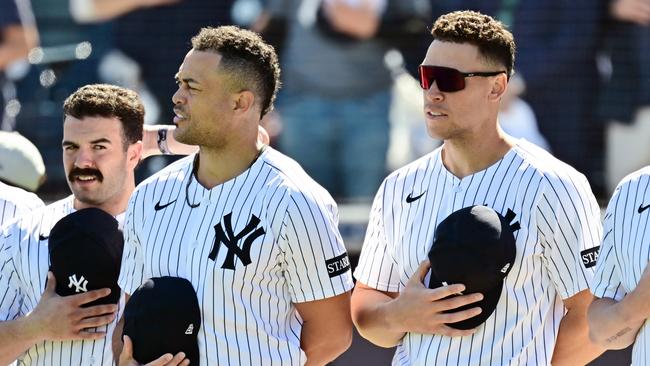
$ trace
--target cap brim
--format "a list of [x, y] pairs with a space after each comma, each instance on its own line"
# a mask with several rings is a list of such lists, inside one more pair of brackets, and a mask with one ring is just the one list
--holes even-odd
[[[476, 328], [486, 321], [493, 313], [499, 301], [503, 287], [503, 280], [499, 285], [488, 291], [483, 291], [483, 300], [454, 309], [445, 311], [445, 313], [453, 313], [477, 307], [482, 309], [481, 313], [471, 318], [461, 321], [453, 323], [446, 323], [446, 325], [456, 329], [466, 330]], [[442, 281], [439, 280], [431, 270], [430, 277], [429, 288], [436, 288], [442, 286]], [[469, 288], [463, 294], [470, 294], [476, 292]], [[457, 295], [453, 295], [449, 297], [459, 296]], [[449, 283], [450, 286], [453, 283]]]

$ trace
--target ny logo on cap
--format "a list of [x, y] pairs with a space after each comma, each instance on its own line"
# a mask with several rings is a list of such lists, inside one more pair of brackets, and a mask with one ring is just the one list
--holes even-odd
[[78, 279], [76, 278], [76, 274], [71, 275], [73, 276], [69, 276], [69, 283], [68, 287], [71, 288], [75, 285], [75, 291], [76, 293], [83, 292], [87, 292], [87, 285], [88, 281], [82, 276]]

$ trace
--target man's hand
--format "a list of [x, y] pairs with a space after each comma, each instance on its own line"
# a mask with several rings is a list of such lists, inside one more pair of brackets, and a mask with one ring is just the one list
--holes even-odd
[[448, 336], [466, 336], [474, 333], [477, 329], [461, 330], [447, 326], [446, 323], [452, 323], [471, 318], [481, 313], [481, 309], [477, 307], [451, 313], [443, 312], [482, 300], [483, 295], [477, 293], [446, 298], [451, 295], [457, 294], [465, 290], [464, 285], [458, 284], [432, 289], [424, 286], [423, 281], [430, 267], [429, 261], [423, 261], [412, 276], [401, 293], [380, 291], [372, 288], [358, 281], [353, 292], [351, 310], [354, 323], [362, 336], [373, 343], [382, 347], [392, 347], [398, 344], [407, 332], [430, 334], [438, 334]]
[[610, 7], [610, 12], [613, 17], [618, 20], [632, 22], [641, 25], [646, 26], [650, 25], [650, 0], [612, 0]]
[[[189, 360], [185, 358], [185, 354], [181, 352], [174, 356], [169, 353], [163, 355], [157, 359], [145, 365], [146, 366], [186, 366], [190, 364]], [[138, 362], [133, 359], [133, 347], [132, 342], [129, 337], [125, 335], [124, 338], [124, 345], [119, 360], [119, 366], [141, 366]]]
[[405, 288], [394, 302], [392, 319], [394, 326], [403, 331], [430, 334], [438, 334], [448, 336], [465, 336], [474, 333], [475, 329], [465, 330], [455, 329], [444, 324], [452, 323], [471, 318], [481, 313], [481, 308], [476, 307], [461, 311], [448, 313], [443, 311], [451, 310], [482, 300], [484, 295], [476, 293], [444, 299], [449, 296], [460, 293], [465, 290], [465, 286], [461, 284], [455, 284], [432, 289], [424, 286], [423, 281], [430, 268], [430, 261], [423, 261], [409, 280]]
[[40, 340], [49, 340], [56, 341], [90, 339], [100, 339], [105, 336], [105, 332], [86, 331], [87, 329], [103, 326], [112, 322], [116, 315], [117, 308], [116, 304], [98, 305], [85, 308], [81, 306], [106, 296], [110, 293], [110, 289], [106, 288], [97, 290], [89, 291], [85, 293], [62, 297], [55, 293], [56, 281], [52, 272], [48, 272], [46, 288], [37, 306], [27, 317], [30, 326]]

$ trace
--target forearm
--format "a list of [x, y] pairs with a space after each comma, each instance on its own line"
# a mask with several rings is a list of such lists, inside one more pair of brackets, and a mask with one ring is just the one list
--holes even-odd
[[637, 334], [640, 328], [645, 322], [645, 318], [641, 318], [638, 313], [626, 311], [625, 304], [610, 298], [602, 298], [594, 300], [589, 309], [588, 316], [590, 330], [590, 337], [592, 341], [608, 349], [622, 349], [634, 343]]
[[22, 354], [36, 343], [39, 341], [37, 329], [32, 326], [26, 318], [20, 318], [18, 319], [4, 322], [0, 322], [0, 365], [6, 365], [14, 361]]
[[166, 140], [168, 148], [172, 154], [179, 155], [188, 155], [198, 151], [198, 147], [190, 145], [183, 144], [175, 140], [173, 133], [175, 126], [169, 125], [145, 125], [143, 135], [143, 151], [142, 155], [143, 159], [150, 156], [161, 155], [162, 153], [159, 148], [158, 143], [158, 130], [163, 129], [167, 130]]
[[358, 287], [353, 293], [352, 312], [352, 319], [359, 333], [366, 339], [378, 346], [388, 348], [396, 346], [406, 334], [405, 332], [395, 328], [390, 320], [391, 307], [394, 300], [392, 297], [383, 293]]
[[27, 36], [22, 26], [18, 25], [13, 25], [5, 28], [0, 37], [2, 41], [0, 45], [0, 70], [4, 69], [11, 63], [20, 59], [26, 58], [29, 51], [30, 46], [28, 42]]
[[310, 366], [325, 365], [332, 361], [349, 348], [352, 340], [352, 332], [351, 328], [347, 329], [333, 329], [323, 332], [323, 329], [319, 329], [308, 322], [303, 323], [301, 335], [301, 348], [305, 353], [307, 357], [306, 365]]
[[586, 307], [583, 308], [569, 309], [563, 318], [560, 323], [559, 333], [557, 338], [551, 364], [555, 366], [568, 365], [585, 365], [594, 359], [604, 351], [604, 348], [592, 342], [589, 338], [589, 330], [587, 320]]
[[358, 7], [336, 2], [335, 4], [325, 3], [325, 10], [333, 27], [339, 31], [360, 39], [368, 39], [372, 37], [376, 34], [380, 24], [380, 16], [377, 11], [367, 4]]
[[84, 23], [106, 21], [135, 10], [141, 6], [140, 1], [128, 0], [70, 0], [70, 11], [73, 17], [77, 22]]

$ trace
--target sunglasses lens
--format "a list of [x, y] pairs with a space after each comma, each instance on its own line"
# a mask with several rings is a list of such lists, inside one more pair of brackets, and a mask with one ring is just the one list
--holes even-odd
[[452, 92], [459, 91], [465, 88], [465, 78], [460, 72], [451, 68], [432, 66], [422, 65], [419, 68], [420, 84], [423, 89], [428, 90], [435, 81], [439, 90], [443, 92]]

